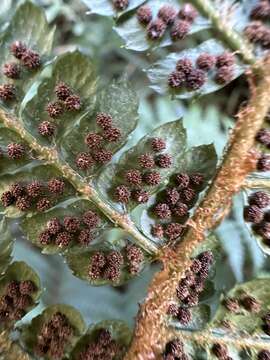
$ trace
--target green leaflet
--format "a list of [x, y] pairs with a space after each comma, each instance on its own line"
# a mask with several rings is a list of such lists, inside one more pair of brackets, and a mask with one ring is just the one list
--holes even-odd
[[22, 344], [22, 346], [32, 353], [37, 342], [37, 337], [40, 332], [42, 325], [49, 321], [54, 313], [59, 312], [66, 316], [69, 322], [72, 326], [74, 330], [74, 335], [71, 340], [71, 344], [65, 349], [66, 354], [68, 354], [79, 338], [83, 334], [85, 330], [85, 324], [83, 319], [80, 313], [74, 308], [71, 306], [58, 304], [60, 305], [52, 305], [46, 308], [41, 314], [37, 316], [32, 320], [30, 324], [25, 325], [21, 328], [22, 332], [20, 340]]
[[[108, 167], [102, 172], [98, 180], [99, 189], [113, 202], [117, 208], [123, 211], [126, 207], [118, 205], [113, 195], [113, 191], [115, 187], [124, 183], [124, 174], [126, 170], [135, 169], [142, 170], [138, 162], [138, 157], [143, 154], [149, 153], [154, 154], [151, 148], [151, 138], [159, 137], [165, 140], [167, 146], [163, 153], [173, 154], [173, 165], [168, 168], [153, 169], [158, 170], [161, 176], [161, 181], [159, 185], [151, 186], [144, 185], [144, 189], [148, 191], [152, 194], [156, 192], [160, 187], [167, 183], [170, 176], [176, 171], [179, 162], [181, 162], [185, 151], [186, 137], [186, 132], [180, 120], [178, 120], [173, 122], [167, 123], [159, 127], [149, 134], [143, 137], [135, 146], [124, 153], [116, 164]], [[137, 204], [132, 201], [126, 206], [129, 210], [134, 208]]]
[[[264, 222], [262, 220], [260, 224], [253, 224], [246, 221], [245, 220], [245, 225], [246, 225], [250, 233], [255, 239], [258, 245], [265, 255], [270, 255], [270, 247], [267, 240], [262, 237], [257, 231], [257, 227], [259, 230], [259, 226]], [[263, 188], [259, 188], [255, 189], [251, 189], [247, 190], [243, 193], [243, 202], [242, 204], [243, 208], [243, 213], [245, 205], [248, 206], [248, 197], [258, 191], [263, 192], [269, 195], [270, 195], [270, 191], [267, 189]], [[269, 206], [267, 207], [260, 210], [262, 210], [264, 214], [269, 211]]]
[[113, 340], [115, 340], [119, 345], [123, 346], [123, 350], [116, 359], [118, 360], [123, 358], [125, 352], [131, 340], [131, 334], [130, 330], [127, 325], [123, 322], [118, 320], [106, 320], [101, 322], [100, 322], [89, 327], [87, 331], [81, 338], [76, 345], [70, 356], [70, 360], [77, 360], [78, 356], [91, 342], [95, 341], [99, 330], [104, 329], [109, 330], [112, 336]]
[[76, 167], [75, 160], [78, 153], [88, 151], [86, 144], [84, 142], [85, 136], [90, 132], [101, 132], [100, 128], [97, 126], [95, 118], [97, 113], [104, 112], [111, 115], [113, 119], [113, 125], [121, 130], [121, 136], [120, 140], [116, 142], [106, 143], [105, 149], [111, 151], [113, 155], [118, 150], [126, 143], [129, 134], [133, 131], [137, 124], [138, 120], [138, 99], [136, 93], [125, 79], [121, 79], [112, 83], [97, 93], [97, 99], [94, 105], [95, 109], [89, 112], [76, 123], [66, 129], [65, 136], [60, 141], [60, 150], [64, 159], [82, 175], [87, 176], [94, 175], [102, 167], [102, 164], [96, 164], [88, 170], [82, 171]]
[[9, 226], [8, 222], [6, 218], [2, 218], [0, 222], [0, 276], [4, 273], [11, 260], [11, 252], [12, 254], [14, 240], [11, 235], [9, 230]]
[[[126, 259], [125, 246], [128, 244], [132, 244], [132, 239], [127, 236], [123, 231], [119, 231], [112, 231], [103, 233], [98, 240], [97, 244], [89, 247], [88, 249], [84, 249], [74, 248], [64, 254], [65, 258], [69, 267], [74, 275], [75, 276], [89, 283], [94, 286], [111, 285], [117, 287], [126, 283], [137, 275], [138, 276], [151, 261], [153, 259], [149, 255], [143, 252], [144, 258], [139, 266], [139, 270], [137, 274], [131, 274], [129, 271], [129, 265], [127, 257]], [[121, 252], [124, 261], [120, 268], [120, 273], [119, 278], [115, 280], [107, 279], [104, 276], [97, 279], [91, 278], [89, 274], [91, 262], [93, 257], [97, 252], [100, 252], [107, 256], [113, 251]]]
[[25, 263], [23, 262], [16, 261], [11, 264], [7, 269], [4, 274], [4, 275], [1, 279], [1, 293], [3, 293], [3, 291], [7, 283], [13, 280], [17, 281], [30, 280], [36, 285], [36, 291], [33, 295], [33, 300], [37, 302], [41, 294], [41, 285], [39, 277], [33, 269]]
[[[220, 327], [222, 322], [227, 321], [230, 323], [231, 327], [230, 333], [233, 334], [242, 331], [249, 335], [268, 336], [263, 332], [262, 327], [263, 323], [262, 318], [269, 311], [270, 299], [269, 301], [270, 281], [269, 277], [262, 279], [255, 279], [245, 283], [236, 285], [233, 289], [229, 291], [225, 298], [233, 298], [239, 300], [241, 304], [242, 297], [246, 295], [254, 297], [260, 304], [260, 308], [259, 312], [253, 312], [247, 311], [242, 305], [236, 313], [230, 312], [221, 304], [219, 307], [213, 320], [210, 324], [210, 329], [214, 330]], [[226, 328], [222, 330], [226, 332]], [[223, 296], [221, 300], [223, 300]]]
[[118, 11], [115, 9], [111, 0], [83, 0], [86, 6], [90, 7], [90, 13], [93, 14], [98, 14], [104, 16], [110, 16], [119, 17], [124, 14], [132, 10], [140, 5], [146, 1], [144, 0], [129, 0], [129, 4], [127, 8], [126, 9], [122, 11]]
[[[50, 75], [42, 81], [38, 88], [36, 93], [33, 97], [27, 104], [22, 114], [22, 119], [27, 130], [40, 141], [45, 145], [49, 144], [48, 140], [40, 135], [38, 131], [38, 125], [45, 120], [49, 120], [57, 125], [57, 137], [54, 141], [58, 142], [65, 133], [69, 127], [75, 127], [84, 113], [92, 110], [95, 101], [96, 87], [96, 76], [94, 66], [89, 58], [78, 51], [64, 54], [58, 57], [52, 65], [52, 70]], [[82, 104], [80, 111], [67, 111], [60, 117], [56, 119], [50, 119], [45, 109], [49, 102], [53, 102], [57, 100], [56, 94], [54, 92], [55, 86], [60, 82], [64, 82], [73, 90], [74, 94], [80, 96]]]
[[[202, 87], [195, 91], [188, 91], [184, 88], [177, 90], [171, 89], [168, 85], [168, 78], [171, 72], [175, 70], [176, 64], [178, 60], [186, 57], [192, 60], [194, 67], [197, 58], [200, 54], [205, 53], [216, 55], [221, 54], [226, 51], [222, 44], [216, 40], [212, 39], [204, 42], [195, 48], [188, 49], [178, 53], [171, 53], [165, 58], [152, 65], [146, 72], [151, 83], [150, 87], [160, 94], [169, 94], [176, 99], [186, 99], [208, 94], [216, 91], [228, 84], [217, 84], [214, 79], [216, 74], [216, 70], [212, 70], [208, 72], [208, 79]], [[233, 79], [235, 79], [241, 75], [245, 70], [244, 66], [237, 63], [234, 66], [234, 74]]]
[[[42, 164], [37, 161], [32, 161], [32, 162], [20, 168], [15, 169], [11, 172], [7, 172], [6, 174], [1, 177], [0, 188], [0, 194], [8, 190], [12, 184], [17, 183], [23, 185], [27, 185], [36, 180], [39, 181], [45, 185], [47, 181], [53, 178], [62, 178], [61, 174], [55, 168], [51, 166]], [[58, 203], [63, 201], [68, 198], [76, 192], [69, 182], [65, 181], [65, 188], [63, 194], [59, 195], [50, 194], [45, 188], [44, 197], [50, 198], [52, 206], [54, 206]], [[33, 204], [30, 209], [25, 212], [20, 211], [14, 204], [5, 208], [1, 202], [0, 207], [0, 211], [8, 217], [16, 218], [22, 216], [26, 214], [33, 214], [37, 211], [35, 207], [35, 203], [32, 201]], [[38, 198], [42, 198], [42, 195]]]
[[[15, 41], [22, 41], [28, 47], [34, 51], [38, 52], [41, 57], [42, 64], [46, 63], [49, 59], [53, 43], [54, 33], [54, 29], [50, 29], [43, 10], [29, 1], [26, 1], [18, 7], [8, 26], [0, 37], [0, 47], [1, 57], [0, 64], [1, 68], [5, 63], [12, 61], [19, 62], [10, 54], [9, 47]], [[1, 72], [0, 77], [1, 83], [7, 82], [12, 83], [15, 85], [17, 93], [16, 108], [31, 84], [31, 80], [36, 76], [37, 72], [24, 69], [22, 69], [21, 79], [17, 80], [8, 80]], [[7, 104], [0, 104], [9, 107], [14, 105], [14, 103]]]
[[[31, 242], [42, 249], [42, 253], [47, 254], [51, 254], [60, 253], [68, 251], [72, 248], [81, 248], [77, 242], [78, 232], [73, 235], [73, 239], [71, 243], [68, 247], [60, 247], [54, 244], [44, 245], [40, 244], [39, 236], [47, 227], [47, 222], [56, 217], [63, 223], [64, 216], [75, 216], [80, 218], [86, 211], [93, 210], [99, 217], [100, 221], [98, 227], [92, 230], [94, 238], [90, 245], [91, 247], [100, 242], [100, 235], [104, 233], [102, 232], [111, 226], [107, 220], [89, 201], [78, 198], [71, 198], [67, 200], [59, 203], [54, 207], [46, 212], [41, 214], [37, 213], [30, 217], [26, 217], [23, 221], [21, 225], [23, 231]], [[81, 229], [86, 229], [88, 228], [81, 223]]]
[[1, 123], [0, 124], [0, 147], [1, 151], [0, 162], [0, 176], [11, 174], [31, 161], [27, 156], [22, 157], [24, 158], [18, 159], [9, 159], [7, 153], [7, 148], [8, 144], [13, 143], [18, 143], [22, 144], [27, 148], [23, 142], [22, 142], [21, 138], [18, 134], [11, 130], [7, 128]]
[[[135, 13], [131, 15], [128, 19], [118, 23], [114, 28], [120, 37], [124, 40], [126, 48], [131, 50], [140, 51], [145, 51], [149, 49], [153, 50], [159, 47], [165, 47], [174, 44], [170, 36], [170, 28], [169, 26], [164, 35], [161, 39], [155, 41], [148, 39], [145, 27], [139, 23]], [[170, 0], [166, 1], [162, 0], [150, 0], [146, 2], [150, 6], [153, 15], [153, 19], [156, 18], [158, 12], [160, 8], [164, 5], [171, 4], [179, 11], [181, 7], [180, 2], [176, 0]], [[190, 29], [189, 36], [200, 31], [208, 29], [210, 25], [209, 21], [199, 15], [195, 20]], [[179, 40], [174, 43], [180, 43], [184, 40]]]
[[19, 281], [29, 280], [33, 282], [35, 286], [36, 290], [31, 296], [32, 300], [33, 300], [33, 304], [26, 309], [23, 309], [28, 312], [34, 308], [39, 300], [42, 291], [41, 286], [40, 280], [38, 276], [34, 270], [24, 262], [14, 262], [10, 265], [9, 265], [4, 274], [0, 279], [0, 296], [4, 295], [6, 290], [6, 286], [12, 281]]

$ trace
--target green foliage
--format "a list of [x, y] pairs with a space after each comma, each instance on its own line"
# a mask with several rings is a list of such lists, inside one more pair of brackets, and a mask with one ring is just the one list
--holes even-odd
[[[10, 45], [15, 41], [22, 41], [29, 48], [39, 53], [42, 65], [46, 64], [49, 61], [53, 43], [54, 29], [50, 29], [44, 13], [41, 8], [28, 1], [26, 1], [18, 7], [8, 26], [0, 37], [0, 43], [1, 59], [0, 63], [1, 67], [8, 62], [16, 60], [10, 53]], [[16, 96], [17, 100], [21, 101], [30, 85], [33, 78], [37, 75], [37, 71], [33, 71], [22, 69], [21, 78], [13, 81], [13, 82], [16, 87]], [[1, 71], [0, 78], [1, 82], [5, 81]], [[15, 105], [15, 103], [11, 103], [9, 106]]]

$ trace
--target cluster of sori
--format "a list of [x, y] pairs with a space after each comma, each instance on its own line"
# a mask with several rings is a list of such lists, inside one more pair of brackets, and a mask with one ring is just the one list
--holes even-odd
[[114, 198], [119, 202], [125, 204], [131, 201], [135, 201], [137, 203], [146, 203], [149, 199], [149, 192], [144, 189], [155, 186], [157, 186], [161, 181], [161, 175], [159, 170], [169, 168], [172, 166], [172, 156], [162, 151], [166, 149], [166, 142], [160, 138], [153, 138], [149, 140], [149, 151], [133, 159], [133, 168], [128, 170], [119, 172], [118, 177], [119, 179], [123, 179], [123, 183], [114, 188]]
[[260, 45], [264, 48], [268, 49], [270, 46], [270, 28], [263, 21], [270, 21], [270, 4], [268, 0], [259, 0], [259, 2], [255, 5], [251, 11], [250, 15], [251, 21], [245, 29], [245, 33], [248, 39], [252, 42]]
[[133, 244], [128, 244], [124, 247], [122, 252], [118, 251], [104, 252], [98, 251], [91, 255], [89, 270], [89, 277], [94, 280], [102, 279], [105, 280], [109, 280], [114, 282], [118, 282], [121, 277], [121, 271], [126, 270], [129, 274], [134, 275], [138, 273], [141, 269], [144, 259], [144, 253], [140, 248]]
[[190, 4], [188, 3], [183, 5], [183, 6], [179, 11], [171, 5], [166, 4], [162, 6], [159, 10], [156, 18], [154, 20], [153, 17], [152, 10], [149, 5], [144, 5], [140, 7], [137, 11], [137, 18], [140, 24], [146, 26], [146, 30], [147, 36], [150, 40], [160, 40], [164, 35], [167, 29], [170, 28], [170, 35], [172, 40], [175, 41], [183, 39], [187, 36], [195, 19], [198, 15], [197, 10]]
[[[223, 343], [214, 343], [211, 349], [211, 352], [220, 360], [233, 360], [233, 357], [230, 356], [228, 347]], [[266, 350], [260, 350], [257, 354], [257, 359], [260, 360], [270, 360], [270, 351]]]
[[37, 335], [36, 343], [34, 348], [34, 352], [36, 356], [40, 357], [44, 357], [52, 359], [62, 359], [64, 355], [66, 347], [70, 344], [74, 331], [72, 326], [65, 315], [59, 312], [52, 315], [49, 321], [43, 324]]
[[[256, 137], [256, 141], [262, 145], [264, 146], [264, 150], [266, 150], [270, 148], [270, 130], [267, 128], [262, 128], [257, 132]], [[260, 172], [265, 172], [270, 171], [270, 155], [265, 151], [261, 152], [261, 153], [257, 162], [257, 170]], [[266, 122], [269, 123], [269, 113], [266, 118]]]
[[118, 355], [122, 353], [123, 347], [117, 341], [113, 339], [111, 332], [107, 329], [102, 328], [97, 331], [93, 339], [89, 341], [89, 343], [85, 345], [85, 349], [78, 354], [77, 360], [111, 360], [118, 359]]
[[[19, 62], [12, 61], [4, 64], [2, 69], [2, 73], [8, 78], [13, 80], [17, 80], [21, 78], [22, 68], [23, 67], [28, 70], [35, 70], [40, 67], [41, 63], [40, 55], [34, 51], [28, 48], [25, 44], [20, 41], [16, 41], [10, 45], [10, 52]], [[12, 83], [7, 83], [0, 85], [0, 100], [5, 101], [10, 101], [16, 99], [16, 86]]]
[[4, 293], [0, 298], [0, 324], [10, 321], [17, 321], [21, 319], [26, 313], [33, 304], [33, 300], [31, 296], [36, 290], [34, 283], [30, 280], [18, 281], [13, 280], [8, 283], [5, 289]]
[[21, 183], [15, 183], [10, 186], [8, 190], [2, 193], [1, 198], [2, 206], [7, 207], [13, 205], [21, 211], [26, 211], [33, 208], [42, 213], [52, 207], [56, 199], [56, 197], [63, 194], [65, 187], [65, 183], [63, 180], [56, 178], [51, 178], [46, 184], [36, 180], [31, 182], [27, 184]]
[[239, 299], [231, 297], [223, 300], [223, 305], [229, 312], [236, 313], [241, 313], [241, 309], [245, 309], [247, 311], [252, 313], [256, 313], [260, 311], [261, 307], [260, 303], [257, 299], [252, 296], [243, 293]]
[[16, 143], [12, 142], [14, 143], [9, 143], [5, 149], [0, 148], [0, 158], [2, 158], [7, 157], [8, 159], [17, 160], [21, 159], [25, 156], [26, 150], [25, 146], [23, 144], [19, 143]]
[[163, 354], [163, 359], [166, 360], [180, 360], [178, 359], [184, 360], [188, 360], [189, 358], [186, 354], [184, 349], [184, 345], [182, 341], [178, 338], [172, 340], [166, 344], [165, 350]]
[[263, 191], [258, 191], [251, 194], [248, 199], [249, 204], [244, 208], [244, 217], [245, 221], [252, 223], [252, 230], [257, 234], [262, 237], [265, 243], [266, 244], [270, 245], [270, 211], [265, 209], [270, 205], [270, 195]]
[[89, 151], [87, 152], [83, 152], [78, 154], [75, 161], [78, 168], [82, 170], [87, 170], [96, 164], [104, 164], [108, 162], [112, 159], [112, 152], [104, 147], [111, 145], [109, 143], [115, 143], [119, 141], [121, 137], [121, 132], [119, 128], [113, 126], [113, 119], [111, 115], [106, 113], [101, 112], [96, 115], [96, 123], [99, 129], [99, 132], [90, 132], [86, 135], [85, 139], [85, 143]]
[[166, 189], [159, 194], [156, 204], [151, 208], [151, 212], [160, 222], [152, 226], [151, 232], [154, 237], [161, 238], [165, 237], [173, 241], [183, 234], [185, 227], [185, 223], [189, 217], [189, 209], [192, 208], [197, 199], [198, 194], [204, 183], [204, 176], [199, 173], [194, 173], [189, 175], [185, 173], [179, 173], [174, 176], [172, 186], [168, 185]]
[[118, 11], [122, 11], [126, 9], [129, 5], [129, 0], [112, 0], [112, 1], [114, 8]]
[[192, 314], [190, 309], [198, 304], [200, 295], [204, 289], [206, 280], [209, 274], [210, 268], [213, 262], [213, 255], [211, 251], [205, 251], [199, 255], [194, 259], [190, 268], [186, 273], [184, 278], [181, 279], [177, 287], [176, 292], [177, 299], [180, 301], [180, 305], [174, 303], [169, 305], [167, 313], [175, 318], [177, 318], [181, 325], [185, 325], [189, 324], [192, 319]]
[[225, 84], [233, 79], [234, 73], [235, 58], [233, 54], [228, 52], [225, 52], [217, 56], [206, 53], [202, 53], [196, 60], [196, 66], [194, 66], [192, 61], [188, 58], [183, 58], [179, 60], [176, 65], [176, 69], [169, 75], [168, 80], [168, 84], [170, 88], [178, 90], [185, 88], [190, 91], [197, 90], [203, 86], [207, 80], [207, 72], [212, 71], [216, 67], [215, 81], [220, 84]]
[[228, 349], [226, 345], [221, 343], [214, 343], [211, 349], [211, 352], [220, 360], [234, 360], [232, 359], [234, 358], [230, 357]]
[[[60, 117], [67, 111], [79, 111], [81, 108], [81, 100], [79, 96], [75, 94], [72, 89], [68, 85], [63, 82], [59, 82], [55, 87], [54, 92], [57, 98], [57, 100], [52, 101], [47, 104], [45, 109], [51, 119], [56, 119]], [[40, 123], [38, 128], [38, 132], [43, 136], [47, 137], [51, 137], [55, 134], [57, 127], [55, 123], [51, 121], [45, 120]]]
[[68, 216], [64, 217], [62, 224], [59, 218], [54, 217], [47, 222], [46, 229], [41, 232], [39, 236], [39, 243], [44, 246], [51, 245], [56, 245], [59, 247], [67, 247], [73, 241], [82, 246], [88, 246], [94, 238], [95, 231], [100, 224], [101, 220], [99, 216], [91, 210], [89, 210], [80, 217], [72, 216]]

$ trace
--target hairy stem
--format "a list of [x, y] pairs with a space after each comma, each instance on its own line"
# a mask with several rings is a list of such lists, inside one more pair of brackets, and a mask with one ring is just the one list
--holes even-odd
[[7, 127], [18, 133], [21, 138], [26, 142], [30, 149], [31, 149], [37, 154], [38, 158], [55, 167], [62, 175], [65, 178], [74, 186], [76, 190], [86, 198], [93, 202], [115, 225], [120, 227], [133, 237], [139, 245], [143, 247], [146, 251], [152, 254], [157, 254], [157, 247], [138, 230], [127, 214], [121, 214], [114, 210], [109, 204], [105, 202], [94, 188], [65, 162], [60, 158], [56, 149], [43, 146], [41, 146], [31, 134], [25, 130], [18, 120], [12, 117], [3, 110], [0, 110], [0, 119], [5, 125]]
[[187, 233], [174, 251], [166, 248], [162, 258], [164, 269], [155, 275], [150, 285], [146, 299], [139, 312], [133, 341], [125, 360], [132, 360], [137, 359], [142, 360], [159, 359], [164, 348], [167, 336], [166, 312], [170, 303], [176, 301], [176, 288], [179, 281], [190, 267], [192, 254], [200, 245], [206, 237], [208, 232], [216, 225], [217, 220], [231, 202], [233, 197], [241, 188], [246, 176], [256, 168], [257, 152], [253, 150], [255, 135], [262, 125], [269, 108], [270, 70], [270, 59], [266, 59], [260, 66], [262, 72], [255, 89], [251, 83], [251, 97], [247, 107], [239, 112], [236, 125], [231, 135], [223, 161], [207, 193], [196, 210]]
[[211, 22], [213, 29], [219, 33], [221, 37], [227, 44], [232, 50], [239, 52], [243, 59], [247, 64], [255, 64], [256, 60], [252, 50], [252, 46], [236, 31], [231, 28], [228, 17], [224, 14], [220, 13], [220, 10], [215, 9], [213, 2], [210, 0], [190, 0], [206, 18], [208, 18]]

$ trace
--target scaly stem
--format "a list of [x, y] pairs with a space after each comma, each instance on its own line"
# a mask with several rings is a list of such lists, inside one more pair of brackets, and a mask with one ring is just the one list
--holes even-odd
[[147, 360], [160, 358], [165, 346], [168, 330], [166, 322], [166, 314], [169, 304], [176, 301], [176, 288], [179, 281], [191, 265], [191, 256], [203, 241], [208, 233], [216, 224], [217, 220], [231, 202], [233, 197], [241, 188], [246, 176], [256, 168], [257, 152], [252, 151], [255, 135], [262, 125], [269, 108], [270, 70], [270, 59], [266, 59], [260, 66], [262, 73], [255, 88], [251, 87], [251, 97], [249, 103], [244, 110], [240, 111], [236, 125], [230, 137], [229, 144], [222, 163], [206, 195], [197, 208], [193, 217], [190, 222], [189, 230], [175, 250], [165, 249], [162, 258], [164, 269], [155, 275], [149, 288], [145, 302], [141, 305], [137, 320], [133, 341], [125, 360]]
[[227, 44], [232, 50], [239, 52], [243, 59], [245, 63], [249, 64], [253, 64], [257, 61], [252, 51], [252, 46], [236, 31], [232, 29], [230, 25], [226, 16], [225, 17], [215, 8], [213, 3], [209, 0], [190, 0], [204, 16], [210, 20], [212, 25], [213, 29], [219, 33], [221, 37]]
[[83, 178], [66, 163], [59, 156], [56, 150], [52, 148], [41, 146], [31, 134], [25, 130], [18, 120], [13, 118], [2, 110], [0, 110], [0, 119], [5, 125], [7, 127], [18, 133], [21, 138], [26, 142], [30, 149], [34, 150], [40, 160], [42, 160], [58, 169], [62, 176], [68, 180], [74, 187], [74, 188], [86, 198], [93, 202], [115, 225], [120, 227], [133, 237], [139, 245], [143, 247], [148, 253], [155, 254], [157, 253], [157, 247], [138, 230], [131, 220], [128, 215], [119, 213], [112, 208], [109, 204], [102, 200], [102, 199], [96, 190]]

